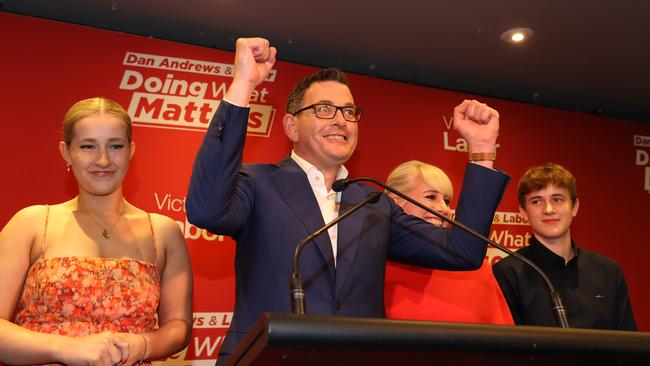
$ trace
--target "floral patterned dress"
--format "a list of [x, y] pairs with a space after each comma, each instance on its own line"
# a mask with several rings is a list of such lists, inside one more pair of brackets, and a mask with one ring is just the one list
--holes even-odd
[[[62, 257], [47, 258], [41, 257], [32, 266], [28, 272], [17, 309], [15, 323], [28, 329], [40, 332], [73, 336], [84, 336], [105, 331], [139, 333], [152, 331], [156, 324], [156, 316], [160, 295], [159, 273], [157, 263], [150, 263], [124, 258]], [[150, 217], [149, 219], [154, 245], [155, 254], [155, 239]], [[47, 232], [47, 220], [44, 228]]]

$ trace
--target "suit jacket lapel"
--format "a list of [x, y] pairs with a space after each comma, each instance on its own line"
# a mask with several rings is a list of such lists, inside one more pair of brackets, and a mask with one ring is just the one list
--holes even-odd
[[[306, 236], [316, 231], [325, 225], [317, 202], [306, 175], [302, 169], [295, 163], [291, 157], [287, 157], [278, 164], [281, 168], [274, 173], [270, 177], [276, 188], [283, 197], [294, 214], [303, 224], [308, 234]], [[334, 258], [330, 239], [327, 233], [322, 233], [311, 244], [307, 244], [305, 248], [315, 244], [318, 248], [322, 256], [323, 261], [327, 263], [330, 279], [333, 283], [335, 271]]]
[[[338, 229], [336, 275], [336, 284], [335, 289], [337, 294], [341, 289], [352, 266], [360, 245], [360, 237], [363, 227], [364, 221], [359, 219], [363, 214], [364, 209], [363, 207], [349, 217], [338, 223]], [[351, 185], [343, 193], [339, 210], [339, 215], [343, 214], [349, 210], [350, 208], [366, 198], [363, 190], [357, 185]]]

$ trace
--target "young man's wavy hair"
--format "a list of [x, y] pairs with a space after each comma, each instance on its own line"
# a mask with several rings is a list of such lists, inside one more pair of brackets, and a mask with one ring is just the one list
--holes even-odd
[[518, 199], [520, 206], [525, 208], [525, 199], [528, 194], [545, 188], [550, 185], [553, 185], [560, 188], [564, 188], [568, 190], [572, 203], [575, 204], [577, 197], [577, 190], [575, 178], [571, 172], [559, 164], [551, 163], [547, 163], [542, 165], [529, 168], [521, 178], [518, 185]]

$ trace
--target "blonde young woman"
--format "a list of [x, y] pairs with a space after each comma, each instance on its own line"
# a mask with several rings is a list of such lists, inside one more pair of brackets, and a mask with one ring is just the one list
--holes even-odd
[[[514, 324], [502, 293], [493, 275], [491, 265], [485, 260], [482, 267], [475, 271], [450, 271], [434, 270], [393, 263], [389, 263], [387, 269], [385, 295], [387, 318], [403, 319], [504, 324]], [[428, 207], [450, 217], [452, 212], [449, 205], [453, 196], [453, 188], [449, 177], [438, 167], [415, 160], [399, 164], [389, 175], [386, 183]], [[437, 226], [447, 226], [445, 222], [423, 209], [391, 193], [387, 194], [408, 214], [417, 216]]]
[[130, 204], [122, 194], [122, 184], [135, 150], [135, 144], [131, 139], [131, 121], [125, 110], [116, 102], [102, 97], [78, 101], [63, 118], [63, 140], [58, 147], [68, 169], [77, 179], [79, 191], [77, 196], [61, 204], [29, 206], [17, 212], [0, 233], [0, 363], [12, 364], [125, 365], [146, 362], [174, 354], [188, 345], [191, 326], [192, 275], [187, 249], [178, 225], [168, 217], [148, 213]]

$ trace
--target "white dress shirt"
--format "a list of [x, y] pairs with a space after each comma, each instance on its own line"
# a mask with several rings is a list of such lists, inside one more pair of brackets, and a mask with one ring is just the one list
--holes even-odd
[[[296, 154], [293, 150], [290, 156], [306, 173], [312, 190], [317, 200], [324, 222], [327, 224], [338, 216], [340, 205], [340, 194], [326, 187], [325, 182], [324, 174], [314, 166]], [[335, 265], [336, 265], [337, 247], [338, 225], [335, 225], [328, 229], [328, 234], [331, 242]], [[343, 179], [348, 177], [348, 170], [342, 165], [337, 174], [336, 179]]]

